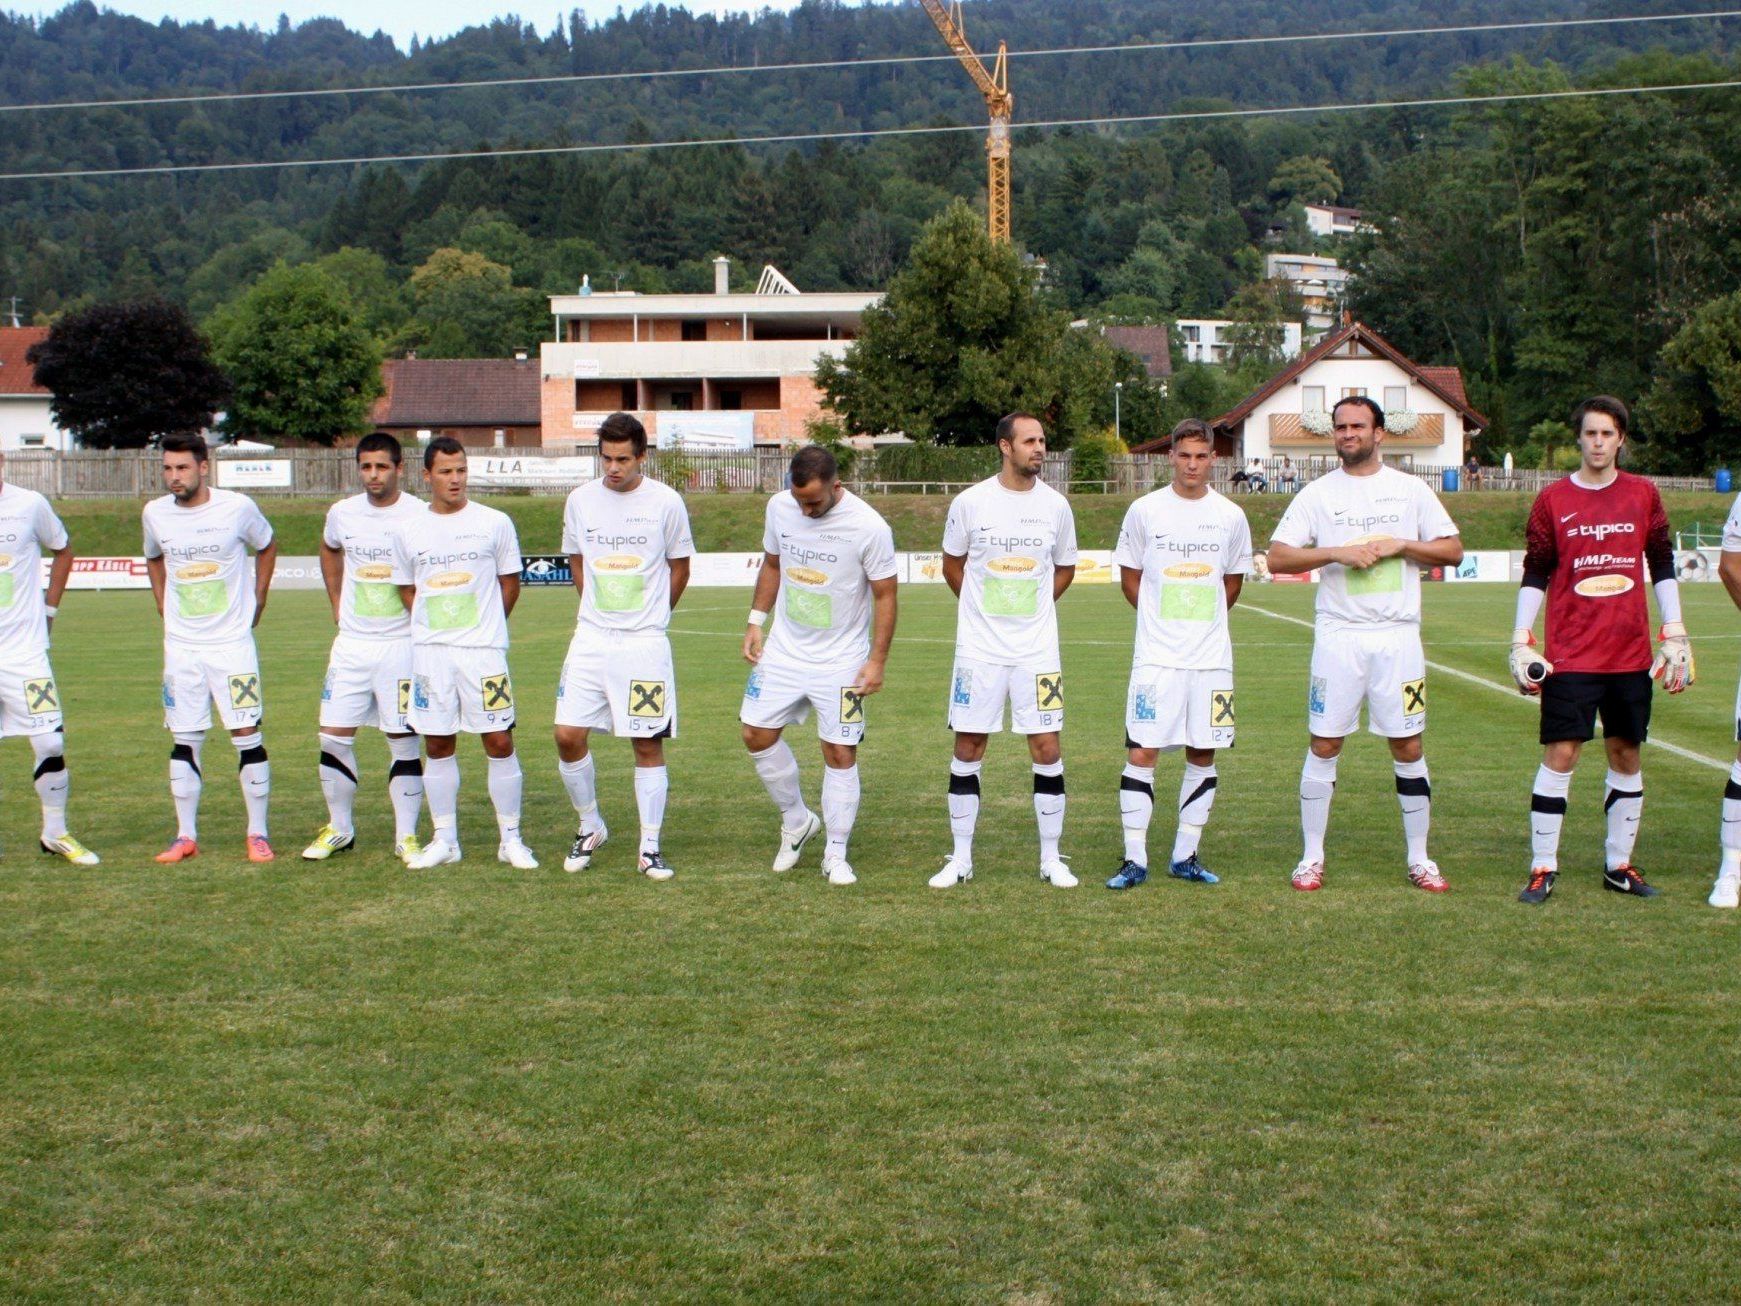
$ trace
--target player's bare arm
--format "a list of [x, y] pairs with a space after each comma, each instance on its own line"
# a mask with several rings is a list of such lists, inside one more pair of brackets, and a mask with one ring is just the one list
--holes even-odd
[[1237, 573], [1223, 576], [1226, 609], [1231, 610], [1237, 602], [1243, 588], [1244, 576]]
[[400, 593], [403, 604], [407, 612], [413, 611], [416, 592], [415, 584], [406, 584], [397, 586]]
[[166, 566], [162, 555], [147, 559], [147, 571], [153, 593], [155, 603], [160, 619], [165, 614]]
[[278, 547], [275, 538], [255, 553], [255, 610], [252, 626], [258, 627], [265, 610], [275, 569]]
[[74, 553], [70, 543], [53, 552], [45, 595], [45, 603], [50, 612], [47, 618], [48, 629], [52, 631], [54, 619], [53, 612], [59, 605], [67, 587], [74, 560]]
[[1055, 566], [1053, 578], [1053, 599], [1055, 603], [1072, 584], [1076, 573], [1076, 564], [1065, 566]]
[[[775, 603], [780, 581], [780, 559], [777, 554], [765, 553], [757, 578], [751, 607], [752, 613], [762, 614], [763, 624]], [[742, 646], [742, 657], [751, 664], [759, 663], [765, 638], [765, 625], [753, 621], [747, 626]]]
[[334, 623], [339, 623], [341, 616], [341, 599], [344, 569], [344, 554], [342, 550], [333, 548], [322, 539], [319, 550], [319, 562], [322, 579], [329, 601]]
[[578, 596], [584, 594], [584, 556], [579, 553], [568, 554], [568, 562], [571, 574], [571, 581]]
[[960, 596], [965, 574], [966, 556], [944, 553], [942, 563], [942, 573], [946, 583], [958, 599]]
[[1273, 574], [1300, 574], [1331, 564], [1338, 564], [1356, 570], [1365, 570], [1390, 556], [1380, 551], [1378, 542], [1364, 542], [1335, 547], [1297, 547], [1272, 539], [1268, 553], [1269, 568]]
[[521, 590], [521, 580], [519, 572], [499, 574], [498, 581], [501, 592], [504, 618], [510, 617], [517, 603]]
[[669, 608], [674, 611], [687, 587], [691, 571], [690, 557], [668, 559], [669, 575]]
[[1139, 608], [1142, 571], [1136, 568], [1120, 567], [1120, 581], [1122, 593], [1131, 607]]
[[1429, 541], [1397, 541], [1399, 547], [1397, 551], [1407, 560], [1422, 566], [1455, 566], [1462, 561], [1464, 550], [1460, 535], [1450, 535]]
[[854, 689], [863, 697], [879, 692], [883, 686], [885, 668], [896, 624], [898, 583], [895, 577], [870, 581], [873, 604], [872, 648], [869, 658], [860, 670]]
[[1737, 608], [1741, 608], [1741, 552], [1723, 552], [1720, 556], [1718, 575], [1732, 602]]

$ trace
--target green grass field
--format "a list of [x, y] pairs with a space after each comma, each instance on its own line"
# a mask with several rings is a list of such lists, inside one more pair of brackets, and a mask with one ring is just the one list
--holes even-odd
[[[924, 887], [948, 847], [943, 721], [954, 613], [943, 587], [908, 588], [886, 694], [871, 702], [854, 889], [829, 889], [814, 868], [770, 873], [776, 819], [736, 738], [743, 590], [693, 590], [674, 623], [684, 714], [665, 843], [679, 878], [660, 886], [635, 876], [627, 746], [600, 744], [600, 794], [618, 838], [578, 877], [559, 870], [572, 825], [548, 737], [555, 678], [574, 610], [570, 593], [529, 591], [513, 623], [529, 838], [547, 869], [517, 873], [496, 863], [480, 753], [462, 746], [464, 865], [414, 875], [389, 858], [384, 748], [365, 735], [360, 851], [317, 867], [294, 856], [322, 820], [313, 726], [329, 631], [319, 595], [276, 595], [262, 627], [278, 863], [247, 865], [229, 744], [209, 743], [201, 859], [170, 870], [149, 861], [173, 831], [158, 703], [159, 627], [145, 594], [71, 595], [57, 627], [56, 667], [68, 712], [74, 829], [106, 858], [89, 872], [39, 857], [25, 744], [0, 747], [0, 1295], [11, 1300], [1147, 1300], [1731, 1300], [1741, 1279], [1741, 922], [1702, 905], [1715, 861], [1720, 769], [1652, 747], [1639, 863], [1666, 894], [1647, 903], [1600, 892], [1600, 758], [1589, 756], [1575, 786], [1557, 894], [1539, 910], [1513, 901], [1527, 865], [1526, 792], [1537, 761], [1533, 709], [1514, 695], [1442, 672], [1429, 673], [1436, 855], [1455, 891], [1437, 898], [1408, 887], [1388, 760], [1379, 740], [1351, 739], [1342, 767], [1323, 892], [1292, 892], [1309, 629], [1280, 617], [1309, 618], [1308, 587], [1254, 586], [1234, 618], [1241, 725], [1203, 851], [1221, 886], [1156, 881], [1122, 896], [1097, 887], [1118, 863], [1117, 785], [1131, 621], [1113, 589], [1081, 587], [1064, 600], [1070, 813], [1065, 845], [1085, 886], [1065, 893], [1038, 882], [1026, 760], [1009, 736], [992, 741], [974, 882], [943, 894]], [[1687, 599], [1703, 680], [1657, 712], [1660, 738], [1726, 766], [1740, 628], [1718, 586], [1696, 586]], [[1509, 586], [1445, 586], [1427, 591], [1429, 658], [1497, 684], [1514, 596]], [[1162, 760], [1154, 846], [1170, 841], [1178, 757]], [[814, 797], [820, 764], [807, 726], [792, 732]]]

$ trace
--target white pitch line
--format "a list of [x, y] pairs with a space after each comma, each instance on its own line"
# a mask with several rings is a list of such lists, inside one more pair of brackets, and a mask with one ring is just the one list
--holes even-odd
[[[1532, 704], [1532, 700], [1518, 693], [1514, 687], [1490, 680], [1445, 664], [1428, 660], [1425, 665], [1436, 671], [1491, 690], [1524, 704]], [[1653, 736], [1646, 741], [1648, 745], [1693, 762], [1726, 773], [1730, 771], [1730, 763], [1714, 759]], [[1240, 604], [1242, 608], [1288, 623], [1314, 629], [1314, 623], [1247, 602]]]

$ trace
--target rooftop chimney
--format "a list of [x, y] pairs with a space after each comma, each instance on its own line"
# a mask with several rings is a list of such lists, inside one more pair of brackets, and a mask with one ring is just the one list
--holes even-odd
[[726, 295], [730, 293], [730, 259], [722, 256], [714, 259], [715, 279], [715, 295]]
[[514, 360], [518, 363], [524, 363], [528, 361], [528, 351], [525, 349], [516, 349], [514, 352]]

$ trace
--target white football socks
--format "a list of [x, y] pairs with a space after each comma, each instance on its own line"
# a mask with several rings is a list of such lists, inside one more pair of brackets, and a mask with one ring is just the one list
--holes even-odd
[[1427, 764], [1424, 758], [1411, 762], [1393, 761], [1396, 791], [1401, 811], [1405, 836], [1407, 864], [1411, 867], [1428, 862], [1427, 846], [1430, 823], [1431, 789]]
[[1610, 869], [1630, 865], [1639, 829], [1644, 795], [1641, 773], [1626, 775], [1609, 768], [1605, 784], [1606, 839], [1605, 846], [1606, 866]]
[[596, 773], [593, 759], [590, 753], [575, 762], [559, 761], [559, 773], [564, 787], [577, 814], [580, 831], [589, 833], [595, 831], [600, 825], [596, 796]]
[[516, 753], [503, 758], [488, 757], [487, 787], [495, 813], [502, 841], [510, 842], [520, 840], [520, 823], [523, 787], [523, 772]]
[[801, 830], [809, 820], [810, 813], [802, 797], [798, 762], [789, 745], [782, 738], [768, 749], [750, 754], [752, 762], [770, 797], [781, 813], [783, 828], [787, 830]]
[[169, 767], [169, 783], [178, 821], [178, 837], [197, 841], [197, 821], [203, 782], [200, 760], [205, 738], [205, 731], [174, 732]]
[[244, 798], [249, 836], [268, 837], [268, 811], [270, 791], [270, 767], [262, 735], [257, 729], [244, 734], [232, 736], [232, 741], [237, 750], [239, 759], [239, 779]]
[[980, 781], [982, 762], [951, 758], [948, 796], [948, 807], [953, 844], [952, 860], [965, 867], [972, 867], [972, 847], [981, 798]]
[[1153, 792], [1154, 768], [1127, 763], [1121, 776], [1119, 796], [1125, 860], [1140, 866], [1147, 866], [1147, 850], [1146, 839], [1154, 805]]
[[668, 769], [664, 764], [652, 767], [635, 767], [634, 772], [634, 786], [641, 827], [640, 853], [645, 854], [658, 852], [660, 848], [660, 835], [668, 798]]
[[354, 835], [354, 801], [358, 786], [355, 738], [321, 732], [319, 736], [320, 750], [318, 769], [320, 784], [328, 809], [330, 826], [337, 832], [346, 835]]
[[425, 795], [434, 828], [433, 839], [444, 841], [457, 848], [459, 844], [457, 829], [457, 807], [460, 788], [460, 773], [456, 755], [443, 758], [430, 757], [425, 764]]
[[1732, 765], [1723, 796], [1720, 836], [1723, 870], [1741, 869], [1741, 759]]
[[1532, 868], [1539, 867], [1557, 871], [1557, 852], [1561, 830], [1567, 809], [1572, 772], [1555, 772], [1544, 763], [1539, 768], [1534, 782], [1531, 800], [1531, 834]]
[[1322, 758], [1308, 749], [1302, 770], [1299, 790], [1303, 843], [1302, 860], [1309, 863], [1323, 863], [1325, 856], [1325, 839], [1336, 780], [1339, 758]]
[[1203, 830], [1207, 825], [1214, 803], [1218, 786], [1218, 774], [1213, 763], [1203, 768], [1186, 762], [1180, 786], [1178, 822], [1171, 858], [1173, 864], [1186, 861], [1198, 851]]
[[66, 811], [69, 788], [69, 780], [64, 758], [64, 734], [58, 730], [29, 737], [35, 759], [34, 781], [40, 802], [42, 818], [42, 839], [47, 842], [67, 835]]
[[857, 764], [847, 768], [825, 767], [822, 786], [822, 800], [823, 818], [827, 834], [825, 857], [837, 857], [844, 860], [860, 803], [860, 779]]
[[395, 842], [416, 834], [424, 798], [423, 766], [419, 739], [415, 735], [387, 736], [387, 743], [392, 760], [389, 775], [388, 789], [395, 820]]
[[1042, 865], [1058, 859], [1067, 803], [1064, 780], [1064, 763], [1060, 760], [1049, 764], [1033, 763], [1033, 802], [1038, 830]]

